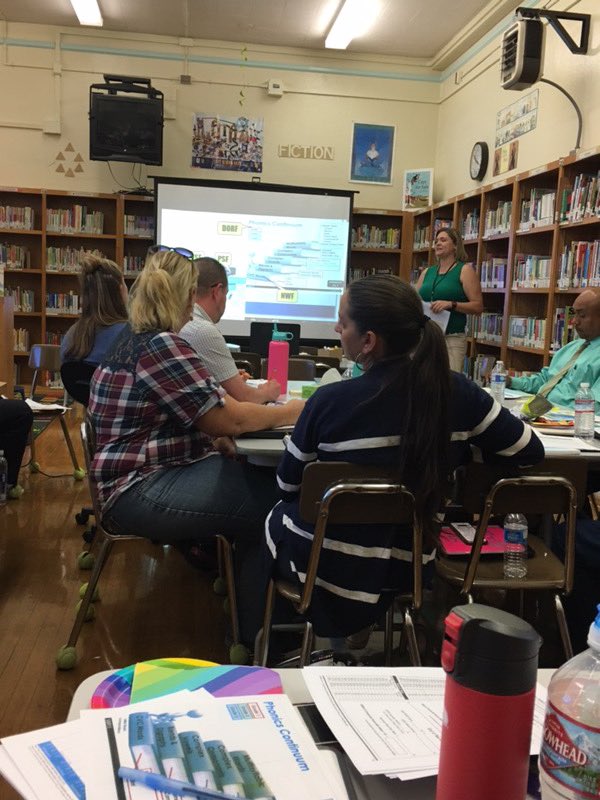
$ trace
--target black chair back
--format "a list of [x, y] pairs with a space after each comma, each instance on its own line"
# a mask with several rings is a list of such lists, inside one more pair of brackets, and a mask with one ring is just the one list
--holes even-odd
[[69, 395], [78, 402], [87, 407], [89, 400], [90, 385], [91, 379], [97, 365], [83, 361], [70, 361], [63, 364], [60, 370], [63, 385]]

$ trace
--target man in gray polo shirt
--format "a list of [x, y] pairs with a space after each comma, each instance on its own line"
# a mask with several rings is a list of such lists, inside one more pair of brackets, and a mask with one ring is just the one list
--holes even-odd
[[275, 400], [280, 394], [280, 385], [275, 380], [270, 380], [258, 387], [249, 386], [240, 373], [222, 335], [216, 326], [225, 311], [228, 291], [228, 279], [225, 269], [221, 263], [213, 258], [206, 257], [195, 260], [199, 269], [196, 300], [193, 311], [193, 318], [181, 329], [180, 334], [196, 351], [210, 373], [226, 392], [237, 400], [246, 402], [263, 403]]

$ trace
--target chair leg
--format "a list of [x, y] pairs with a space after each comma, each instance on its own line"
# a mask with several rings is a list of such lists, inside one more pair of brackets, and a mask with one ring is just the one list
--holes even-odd
[[311, 662], [311, 655], [313, 648], [314, 637], [312, 624], [306, 620], [301, 648], [300, 659], [299, 665], [301, 668], [310, 664]]
[[224, 536], [219, 537], [220, 544], [219, 549], [224, 570], [227, 587], [227, 595], [229, 602], [229, 606], [231, 630], [233, 645], [239, 644], [240, 640], [239, 622], [233, 558], [233, 550], [231, 542]]
[[110, 538], [105, 537], [98, 554], [88, 584], [87, 589], [83, 597], [68, 640], [66, 647], [75, 647], [86, 618], [87, 612], [89, 607], [101, 573], [109, 556], [113, 542]]
[[267, 591], [262, 628], [257, 635], [255, 642], [255, 654], [254, 665], [266, 667], [268, 658], [272, 620], [275, 598], [275, 585], [273, 580], [270, 580]]
[[421, 661], [416, 634], [410, 610], [407, 608], [404, 613], [404, 627], [406, 631], [409, 656], [412, 666], [421, 666]]
[[394, 629], [394, 603], [393, 601], [386, 611], [384, 633], [384, 652], [385, 666], [392, 666], [393, 637]]
[[573, 657], [573, 652], [571, 640], [564, 610], [559, 594], [557, 592], [554, 596], [557, 619], [560, 634], [566, 659], [567, 661]]
[[64, 419], [64, 415], [60, 415], [59, 418], [60, 423], [67, 446], [72, 462], [75, 471], [80, 473], [80, 468], [78, 463], [77, 458], [71, 439], [67, 426]]

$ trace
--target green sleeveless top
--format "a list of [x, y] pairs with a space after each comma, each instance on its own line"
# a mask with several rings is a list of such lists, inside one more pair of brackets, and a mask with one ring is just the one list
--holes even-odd
[[[459, 261], [445, 274], [439, 275], [437, 265], [426, 268], [423, 284], [418, 291], [423, 301], [428, 302], [439, 300], [462, 302], [468, 302], [468, 298], [465, 293], [460, 278], [461, 272], [464, 262]], [[451, 311], [445, 334], [464, 333], [466, 326], [466, 314], [456, 311]]]

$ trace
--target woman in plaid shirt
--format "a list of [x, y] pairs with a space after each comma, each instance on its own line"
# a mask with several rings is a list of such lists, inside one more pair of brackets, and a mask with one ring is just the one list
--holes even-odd
[[273, 473], [226, 457], [234, 452], [230, 436], [295, 422], [305, 404], [300, 399], [280, 406], [264, 406], [237, 401], [223, 392], [205, 368], [199, 356], [178, 333], [191, 316], [198, 274], [190, 250], [154, 247], [130, 294], [130, 322], [93, 374], [89, 407], [96, 431], [97, 447], [91, 469], [103, 506], [105, 524], [115, 533], [133, 533], [163, 542], [194, 540], [222, 533], [249, 539], [261, 537], [266, 515], [276, 499]]

